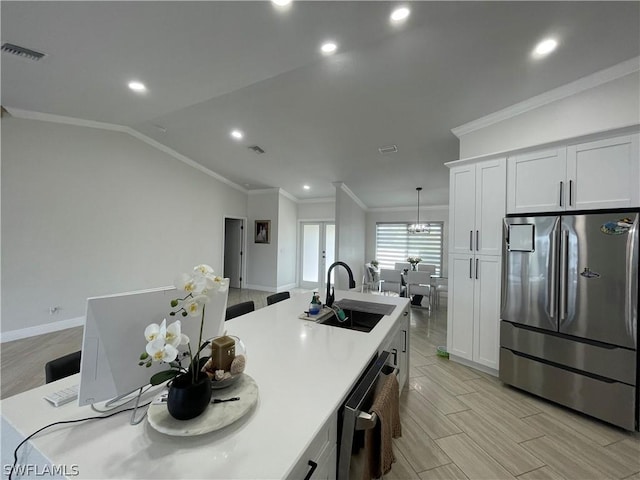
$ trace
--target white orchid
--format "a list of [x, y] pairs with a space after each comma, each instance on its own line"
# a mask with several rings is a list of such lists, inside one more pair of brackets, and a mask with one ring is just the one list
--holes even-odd
[[170, 344], [166, 343], [163, 338], [158, 337], [151, 342], [147, 343], [146, 350], [147, 354], [151, 357], [152, 361], [165, 362], [169, 363], [175, 360], [178, 354], [178, 350]]
[[[208, 342], [202, 343], [202, 335], [206, 304], [215, 293], [228, 291], [228, 280], [216, 275], [211, 267], [205, 264], [196, 265], [191, 274], [181, 274], [174, 285], [185, 294], [182, 298], [178, 298], [171, 301], [171, 306], [174, 310], [170, 312], [171, 317], [179, 314], [184, 317], [188, 316], [201, 318], [200, 335], [196, 349], [192, 350], [189, 338], [181, 332], [181, 321], [176, 321], [167, 326], [166, 319], [160, 324], [152, 323], [146, 327], [144, 334], [147, 341], [146, 352], [140, 356], [139, 365], [150, 367], [153, 361], [171, 363], [171, 370], [159, 372], [152, 376], [151, 383], [156, 385], [176, 376], [181, 372], [191, 371], [195, 382], [198, 369], [200, 352]], [[174, 362], [179, 354], [178, 347], [182, 345], [188, 345], [188, 354], [190, 358], [190, 364], [188, 369], [181, 366], [180, 361]]]

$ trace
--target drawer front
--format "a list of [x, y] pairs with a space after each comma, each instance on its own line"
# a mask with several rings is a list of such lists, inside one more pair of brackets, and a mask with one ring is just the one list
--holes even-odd
[[[335, 451], [337, 440], [337, 415], [333, 414], [327, 422], [318, 433], [289, 475], [288, 478], [292, 480], [300, 480], [306, 477], [310, 470], [309, 460], [317, 464], [321, 465], [325, 462], [325, 458], [330, 452]], [[336, 463], [334, 459], [333, 469], [330, 468], [327, 470], [334, 478]], [[324, 478], [317, 476], [321, 474], [315, 470], [311, 478]]]
[[559, 368], [518, 355], [505, 348], [500, 348], [500, 379], [504, 382], [560, 404], [629, 430], [636, 430], [635, 395], [635, 388], [619, 382], [605, 382], [583, 375]]
[[636, 385], [636, 351], [614, 347], [610, 348], [589, 344], [519, 327], [511, 323], [502, 321], [500, 327], [500, 346], [519, 352], [600, 376], [632, 385]]

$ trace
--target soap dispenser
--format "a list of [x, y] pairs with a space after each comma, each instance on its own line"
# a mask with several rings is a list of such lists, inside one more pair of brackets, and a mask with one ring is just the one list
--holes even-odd
[[322, 307], [319, 297], [318, 293], [314, 291], [313, 296], [311, 302], [309, 306], [309, 314], [312, 315], [316, 315], [321, 312], [320, 311]]

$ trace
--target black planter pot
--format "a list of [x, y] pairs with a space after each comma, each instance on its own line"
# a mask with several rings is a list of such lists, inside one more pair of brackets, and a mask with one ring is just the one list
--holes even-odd
[[211, 383], [209, 377], [205, 374], [200, 374], [196, 382], [192, 384], [192, 378], [191, 371], [175, 378], [171, 383], [168, 394], [167, 403], [167, 407], [171, 416], [179, 420], [186, 420], [194, 418], [204, 412], [210, 402], [211, 396]]

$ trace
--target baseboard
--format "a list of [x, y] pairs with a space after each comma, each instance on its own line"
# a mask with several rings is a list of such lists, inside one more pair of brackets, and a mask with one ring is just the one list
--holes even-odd
[[493, 376], [498, 377], [499, 375], [498, 370], [493, 369], [477, 363], [450, 354], [450, 360], [468, 367], [475, 369]]
[[85, 317], [83, 316], [36, 326], [0, 333], [0, 343], [12, 341], [44, 334], [84, 325], [85, 321]]
[[244, 284], [243, 288], [254, 290], [264, 291], [267, 292], [274, 293], [276, 292], [274, 288], [266, 286], [250, 284]]

